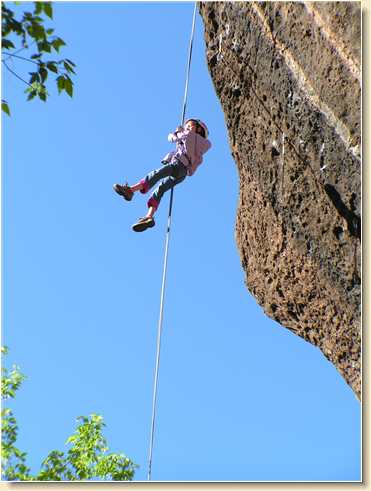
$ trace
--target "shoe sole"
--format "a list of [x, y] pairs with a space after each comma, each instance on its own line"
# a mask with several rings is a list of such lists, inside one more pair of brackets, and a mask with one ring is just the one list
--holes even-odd
[[116, 193], [122, 197], [127, 201], [131, 201], [133, 196], [133, 194], [129, 197], [121, 193], [118, 188], [114, 187], [116, 186], [114, 184], [113, 189]]
[[139, 223], [135, 224], [132, 226], [132, 230], [136, 232], [142, 232], [146, 230], [147, 228], [151, 228], [155, 226], [155, 223], [153, 222], [149, 224], [147, 223]]

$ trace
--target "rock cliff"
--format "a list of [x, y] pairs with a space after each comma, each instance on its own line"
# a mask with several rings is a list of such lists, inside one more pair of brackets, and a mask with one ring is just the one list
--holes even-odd
[[204, 23], [208, 67], [225, 115], [231, 150], [240, 175], [239, 201], [236, 224], [236, 238], [248, 289], [270, 317], [317, 347], [334, 364], [359, 398], [361, 393], [361, 112], [361, 2], [201, 2], [198, 7]]

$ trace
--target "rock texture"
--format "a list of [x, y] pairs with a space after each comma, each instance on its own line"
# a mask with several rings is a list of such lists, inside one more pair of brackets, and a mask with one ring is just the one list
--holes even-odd
[[270, 317], [317, 347], [334, 364], [359, 398], [361, 393], [361, 326], [360, 321], [361, 279], [361, 112], [361, 7], [359, 2], [201, 2], [199, 8], [204, 21], [208, 66], [225, 115], [231, 149], [240, 175], [240, 190], [236, 226], [236, 238], [248, 288]]

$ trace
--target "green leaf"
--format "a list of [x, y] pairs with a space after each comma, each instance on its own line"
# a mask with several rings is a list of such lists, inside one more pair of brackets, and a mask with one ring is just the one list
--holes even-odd
[[44, 2], [34, 2], [35, 9], [34, 12], [35, 15], [38, 15], [42, 13], [43, 6], [42, 3]]
[[39, 73], [41, 78], [41, 82], [44, 83], [47, 78], [48, 74], [47, 68], [46, 70], [44, 67], [42, 67], [39, 69]]
[[28, 101], [33, 99], [37, 94], [36, 90], [33, 90], [29, 91], [29, 94], [27, 98]]
[[55, 62], [47, 62], [46, 67], [47, 65], [48, 70], [49, 70], [55, 73], [58, 73], [58, 68]]
[[46, 15], [51, 19], [53, 18], [52, 2], [43, 2], [43, 8]]
[[32, 22], [30, 26], [27, 27], [27, 31], [29, 35], [37, 41], [42, 40], [45, 38], [45, 31], [44, 27], [40, 24], [36, 22]]
[[15, 46], [12, 41], [3, 38], [1, 41], [2, 45], [2, 49], [10, 49], [15, 48]]
[[58, 37], [52, 41], [51, 44], [58, 53], [61, 46], [65, 46], [67, 44], [60, 38]]
[[60, 93], [64, 90], [65, 86], [65, 78], [63, 76], [59, 76], [56, 80], [57, 82], [58, 92]]
[[65, 80], [64, 86], [65, 90], [70, 97], [72, 98], [73, 94], [73, 84], [70, 78], [66, 77]]
[[45, 41], [38, 42], [37, 44], [39, 52], [46, 52], [51, 53], [51, 45], [54, 43], [48, 43], [50, 42], [43, 40]]
[[64, 68], [65, 68], [67, 72], [75, 74], [75, 72], [70, 64], [66, 61], [64, 61], [63, 64], [64, 64]]
[[6, 101], [2, 101], [2, 111], [9, 115], [10, 117], [10, 112], [8, 104]]
[[31, 75], [29, 83], [32, 84], [34, 84], [34, 82], [40, 82], [40, 77], [38, 72], [33, 72], [29, 74]]

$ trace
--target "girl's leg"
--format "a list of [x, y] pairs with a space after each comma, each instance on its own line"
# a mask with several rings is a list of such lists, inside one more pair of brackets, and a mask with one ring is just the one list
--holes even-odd
[[160, 180], [173, 174], [174, 170], [170, 164], [158, 169], [151, 171], [146, 177], [130, 187], [131, 191], [135, 192], [138, 191], [145, 193], [152, 187]]
[[154, 226], [155, 224], [153, 217], [159, 205], [161, 199], [164, 193], [178, 184], [184, 180], [187, 174], [187, 169], [182, 165], [176, 172], [177, 177], [170, 176], [164, 179], [158, 187], [151, 196], [147, 203], [148, 207], [148, 211], [145, 217], [141, 218], [137, 223], [132, 226], [133, 230], [137, 232], [141, 232], [145, 230]]
[[127, 185], [116, 184], [113, 186], [115, 191], [119, 194], [125, 197], [129, 202], [131, 200], [134, 192], [139, 191], [144, 194], [151, 188], [160, 180], [167, 177], [171, 176], [177, 178], [186, 173], [185, 167], [179, 162], [173, 162], [151, 172], [143, 179], [137, 183], [131, 186]]
[[178, 178], [171, 177], [165, 178], [152, 194], [147, 203], [149, 209], [148, 210], [147, 217], [152, 217], [156, 211], [165, 192], [171, 189], [185, 179], [186, 175]]
[[148, 211], [145, 217], [148, 218], [152, 218], [154, 215], [157, 208], [156, 208], [153, 206], [149, 206]]
[[130, 185], [130, 189], [134, 192], [139, 191], [142, 189], [143, 189], [143, 183], [144, 182], [140, 181], [139, 182], [131, 186]]
[[159, 181], [166, 178], [171, 177], [177, 179], [180, 177], [186, 176], [186, 168], [179, 162], [174, 162], [157, 169], [156, 169], [151, 172], [143, 179], [138, 183], [134, 185], [135, 189], [139, 190], [143, 193], [145, 193], [155, 185]]

